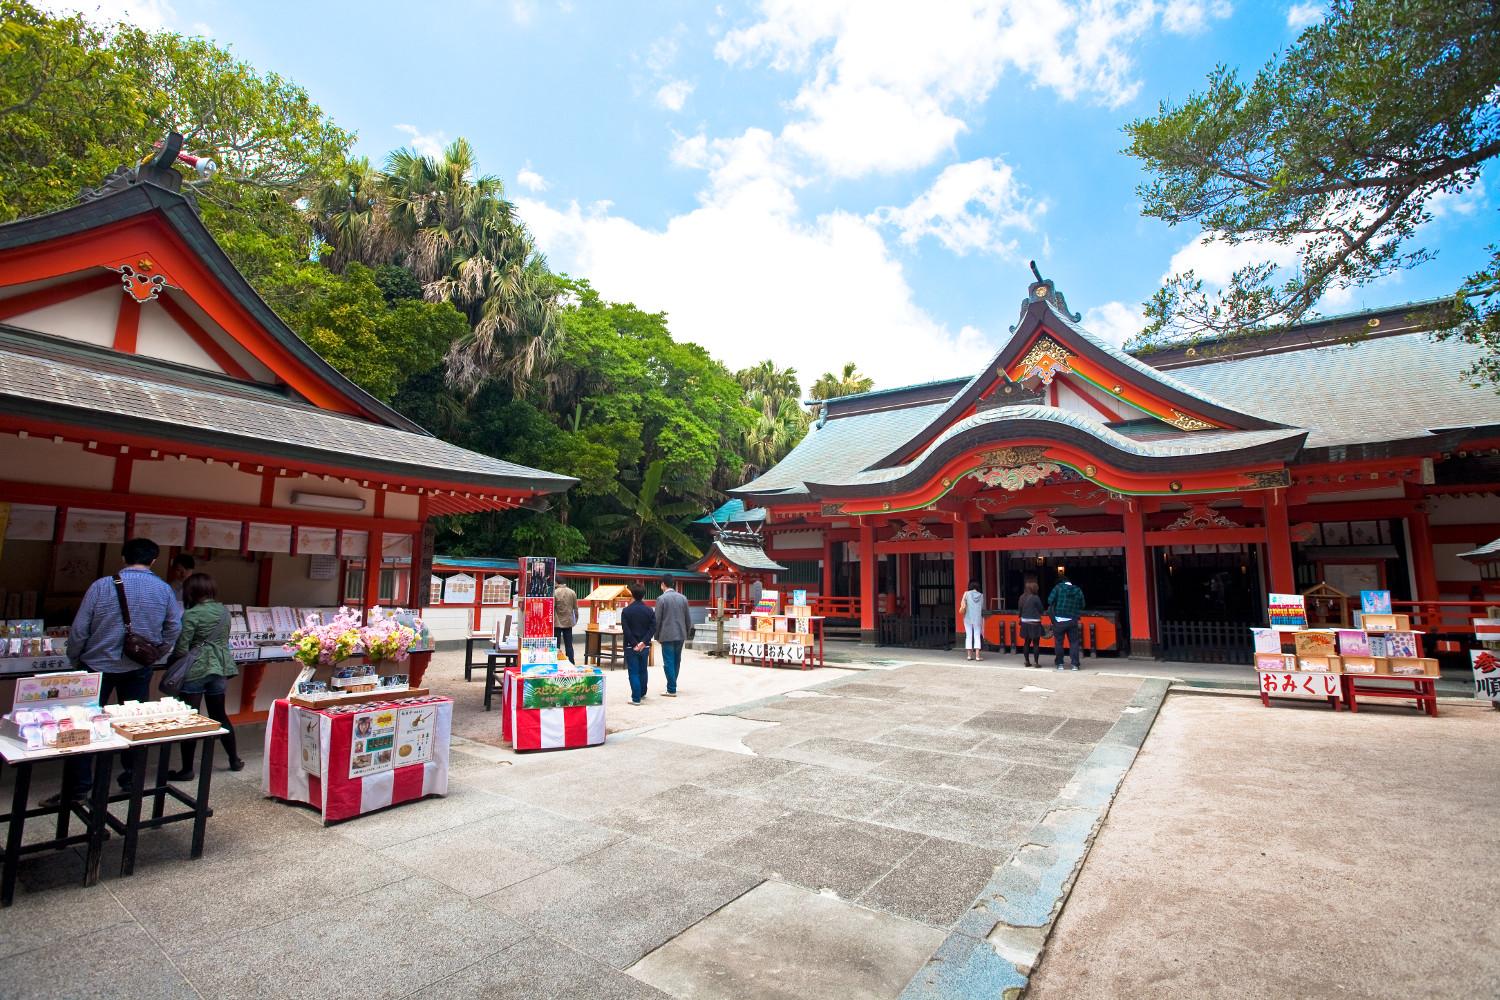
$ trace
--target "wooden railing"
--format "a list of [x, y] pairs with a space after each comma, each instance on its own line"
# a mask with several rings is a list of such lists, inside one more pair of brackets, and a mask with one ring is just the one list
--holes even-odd
[[929, 649], [949, 649], [955, 644], [955, 623], [953, 618], [946, 618], [881, 615], [878, 624], [878, 644], [882, 646]]
[[813, 614], [835, 619], [844, 618], [858, 620], [861, 614], [861, 598], [857, 597], [827, 596], [810, 596], [809, 601]]
[[1411, 615], [1413, 628], [1424, 633], [1421, 637], [1424, 655], [1466, 657], [1469, 649], [1475, 646], [1473, 619], [1487, 617], [1489, 608], [1500, 605], [1500, 601], [1392, 601], [1392, 611]]

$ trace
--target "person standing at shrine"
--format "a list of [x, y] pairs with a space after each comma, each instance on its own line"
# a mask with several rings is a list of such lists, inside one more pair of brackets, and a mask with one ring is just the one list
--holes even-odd
[[965, 638], [966, 658], [975, 661], [981, 660], [983, 624], [984, 597], [978, 581], [970, 580], [968, 588], [961, 598], [960, 610], [965, 630]]
[[1060, 572], [1059, 577], [1048, 597], [1047, 608], [1052, 618], [1054, 642], [1055, 669], [1063, 670], [1064, 642], [1068, 644], [1072, 671], [1080, 670], [1081, 644], [1082, 634], [1080, 616], [1085, 606], [1084, 591]]
[[647, 692], [650, 644], [656, 629], [656, 616], [652, 609], [644, 603], [645, 589], [643, 585], [636, 583], [629, 585], [633, 601], [621, 613], [621, 625], [625, 659], [631, 692], [631, 705], [641, 705]]
[[1041, 620], [1045, 610], [1044, 603], [1039, 594], [1039, 586], [1035, 579], [1027, 579], [1024, 591], [1018, 602], [1018, 614], [1025, 666], [1040, 668], [1040, 641], [1043, 629]]
[[675, 589], [675, 578], [669, 574], [661, 578], [661, 595], [656, 599], [657, 639], [661, 646], [666, 685], [665, 697], [676, 697], [681, 658], [685, 642], [691, 634], [692, 627], [689, 603], [685, 596]]
[[559, 649], [564, 650], [568, 661], [574, 663], [573, 633], [577, 620], [577, 594], [560, 580], [554, 590], [554, 620], [555, 634]]

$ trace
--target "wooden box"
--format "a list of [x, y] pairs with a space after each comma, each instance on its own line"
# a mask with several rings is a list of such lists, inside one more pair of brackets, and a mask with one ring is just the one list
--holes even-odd
[[1294, 643], [1296, 654], [1300, 657], [1306, 656], [1325, 657], [1337, 654], [1336, 632], [1332, 630], [1304, 630], [1294, 633]]
[[1361, 624], [1364, 631], [1411, 631], [1410, 614], [1381, 614], [1367, 613], [1362, 615]]
[[129, 741], [137, 741], [187, 735], [204, 732], [210, 732], [219, 728], [219, 722], [200, 715], [193, 715], [184, 718], [152, 720], [116, 720], [112, 724], [116, 734]]
[[1342, 672], [1349, 674], [1378, 674], [1388, 672], [1386, 659], [1381, 657], [1358, 655], [1346, 655], [1341, 657], [1342, 663]]
[[1297, 667], [1297, 659], [1295, 655], [1289, 654], [1267, 653], [1256, 653], [1255, 658], [1255, 670], [1269, 672], [1296, 671]]
[[1342, 672], [1342, 664], [1341, 657], [1336, 655], [1311, 655], [1298, 657], [1298, 669], [1305, 672], [1336, 673]]
[[1397, 657], [1386, 660], [1387, 668], [1386, 673], [1391, 676], [1426, 676], [1435, 677], [1440, 675], [1438, 662], [1436, 658], [1413, 657]]

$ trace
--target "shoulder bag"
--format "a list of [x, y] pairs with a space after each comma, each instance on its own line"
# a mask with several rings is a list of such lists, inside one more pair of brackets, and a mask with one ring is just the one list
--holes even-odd
[[214, 635], [195, 644], [182, 655], [169, 661], [166, 669], [159, 683], [159, 690], [166, 695], [177, 695], [188, 681], [203, 651], [210, 643], [226, 641], [227, 608], [221, 608], [221, 614], [215, 627]]
[[123, 657], [141, 666], [151, 667], [170, 651], [166, 644], [159, 643], [137, 633], [132, 629], [130, 612], [122, 578], [116, 573], [113, 581], [125, 631], [123, 647]]

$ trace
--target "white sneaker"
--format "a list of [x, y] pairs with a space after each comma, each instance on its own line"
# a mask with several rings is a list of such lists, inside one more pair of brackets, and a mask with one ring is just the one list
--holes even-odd
[[676, 692], [664, 692], [663, 695], [665, 697], [669, 697], [674, 698], [678, 696]]

